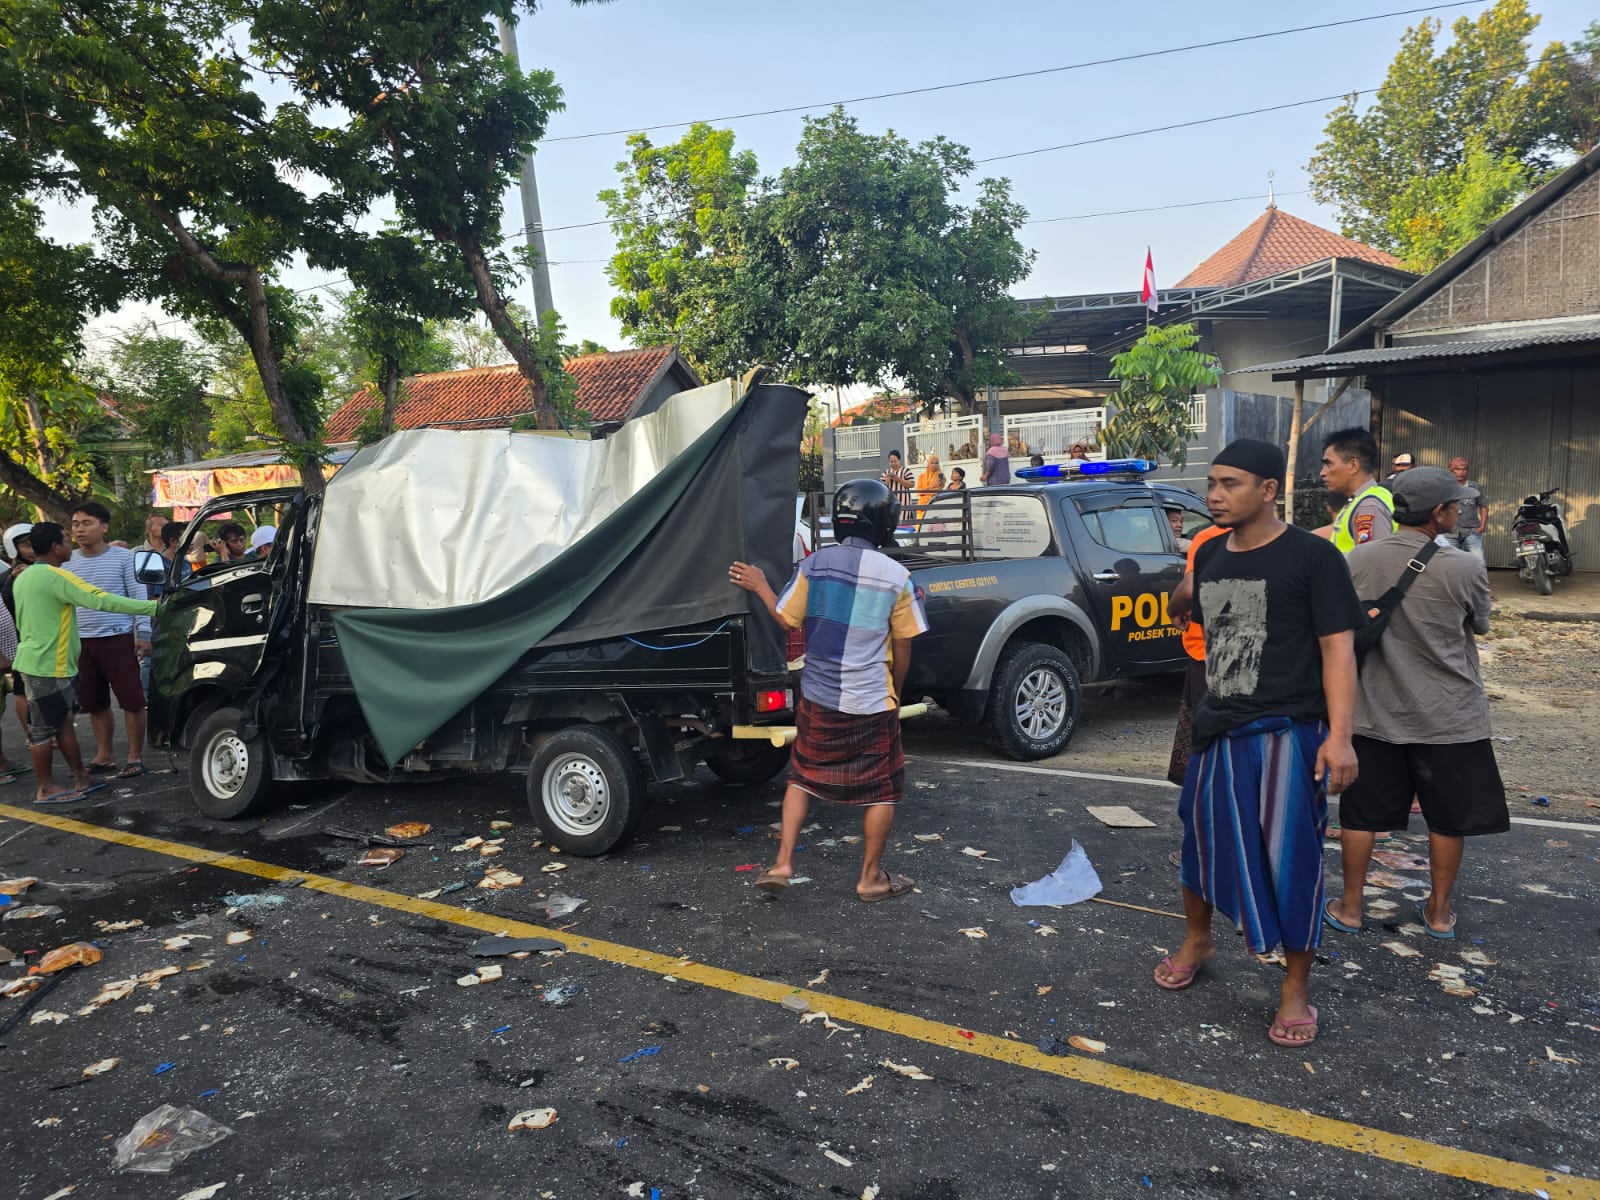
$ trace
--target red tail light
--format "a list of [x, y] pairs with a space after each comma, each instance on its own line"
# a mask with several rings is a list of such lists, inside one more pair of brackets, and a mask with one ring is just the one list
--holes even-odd
[[792, 708], [792, 699], [789, 690], [769, 690], [757, 692], [756, 697], [756, 712], [763, 713], [780, 711]]

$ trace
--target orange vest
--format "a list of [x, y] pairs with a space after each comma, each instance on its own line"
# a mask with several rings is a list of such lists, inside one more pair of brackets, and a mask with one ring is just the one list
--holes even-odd
[[[1182, 640], [1184, 648], [1191, 658], [1200, 662], [1205, 662], [1205, 642], [1203, 628], [1197, 621], [1191, 619], [1183, 631]], [[1192, 574], [1195, 568], [1196, 553], [1200, 547], [1213, 538], [1231, 532], [1228, 528], [1213, 526], [1196, 533], [1192, 539], [1187, 554], [1186, 572]]]

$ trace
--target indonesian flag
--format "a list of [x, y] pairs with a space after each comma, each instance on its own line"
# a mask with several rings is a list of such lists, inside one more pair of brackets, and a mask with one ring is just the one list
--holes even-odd
[[1153, 264], [1153, 257], [1148, 246], [1141, 291], [1141, 302], [1152, 314], [1158, 311], [1158, 301]]

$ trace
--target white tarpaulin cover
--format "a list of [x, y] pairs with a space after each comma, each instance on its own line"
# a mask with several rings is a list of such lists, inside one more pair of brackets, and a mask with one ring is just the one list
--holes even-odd
[[504, 431], [405, 430], [361, 451], [327, 484], [309, 590], [311, 604], [406, 609], [450, 608], [491, 599], [531, 575], [596, 526], [730, 410], [738, 393], [732, 380], [672, 395], [657, 412], [631, 420], [600, 442]]

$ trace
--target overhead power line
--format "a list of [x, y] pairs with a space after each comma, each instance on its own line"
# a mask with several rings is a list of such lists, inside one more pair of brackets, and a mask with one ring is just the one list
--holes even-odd
[[1138, 61], [1207, 49], [1248, 43], [1275, 38], [1445, 10], [1474, 6], [1480, 0], [1455, 0], [1449, 2], [1284, 29], [1268, 31], [1160, 49], [1106, 57], [1050, 67], [828, 101], [745, 112], [691, 121], [680, 121], [544, 138], [541, 144], [568, 142], [687, 127], [697, 123], [717, 124], [760, 117], [787, 114], [972, 87]]

